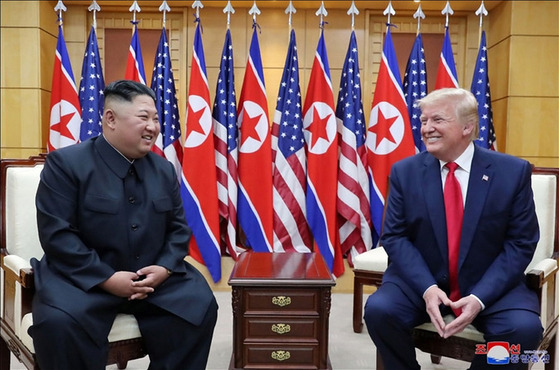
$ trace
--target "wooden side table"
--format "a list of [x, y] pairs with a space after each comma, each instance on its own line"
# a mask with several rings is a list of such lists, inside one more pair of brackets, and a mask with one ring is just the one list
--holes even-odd
[[228, 282], [232, 287], [233, 331], [233, 353], [229, 369], [332, 369], [328, 356], [328, 332], [331, 301], [331, 288], [335, 283], [322, 257], [313, 253], [263, 253], [245, 252], [239, 256]]

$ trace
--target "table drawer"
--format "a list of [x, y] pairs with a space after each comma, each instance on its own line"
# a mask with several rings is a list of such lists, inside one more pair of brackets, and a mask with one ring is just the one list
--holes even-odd
[[248, 345], [244, 347], [244, 364], [243, 368], [248, 369], [260, 369], [264, 368], [273, 369], [319, 369], [319, 351], [318, 346], [302, 346], [277, 344], [275, 345]]
[[287, 318], [283, 317], [271, 318], [252, 318], [246, 318], [245, 333], [245, 341], [264, 341], [293, 340], [317, 343], [318, 331], [318, 319], [308, 318]]
[[319, 299], [320, 295], [318, 290], [297, 290], [283, 289], [279, 290], [269, 289], [264, 290], [257, 289], [245, 290], [245, 315], [256, 314], [262, 312], [273, 313], [277, 315], [294, 313], [303, 314], [314, 314], [318, 315], [319, 311]]

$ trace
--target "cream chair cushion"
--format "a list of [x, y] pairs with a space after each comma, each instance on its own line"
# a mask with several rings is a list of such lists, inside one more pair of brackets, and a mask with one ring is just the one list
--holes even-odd
[[35, 196], [38, 186], [43, 165], [38, 165], [34, 167], [11, 167], [7, 169], [5, 209], [7, 222], [6, 229], [6, 248], [9, 254], [16, 255], [29, 262], [32, 257], [41, 258], [43, 254], [38, 235], [36, 215]]
[[353, 261], [354, 265], [354, 269], [364, 270], [369, 271], [376, 271], [383, 272], [386, 270], [388, 263], [388, 256], [384, 248], [379, 246], [366, 252], [360, 254], [354, 257]]

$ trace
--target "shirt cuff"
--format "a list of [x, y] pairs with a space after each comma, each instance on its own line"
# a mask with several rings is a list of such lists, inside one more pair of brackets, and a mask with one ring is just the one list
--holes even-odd
[[422, 297], [425, 298], [425, 293], [426, 295], [427, 291], [433, 287], [435, 287], [438, 285], [434, 284], [430, 286], [426, 289], [425, 290]]
[[484, 304], [476, 295], [472, 294], [469, 295], [473, 297], [480, 303], [481, 307], [482, 312], [485, 308], [485, 305]]

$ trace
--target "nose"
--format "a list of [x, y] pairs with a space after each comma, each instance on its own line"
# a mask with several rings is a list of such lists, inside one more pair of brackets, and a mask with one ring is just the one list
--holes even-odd
[[151, 132], [158, 132], [160, 128], [159, 123], [159, 121], [153, 119], [149, 119], [147, 124], [146, 129]]

